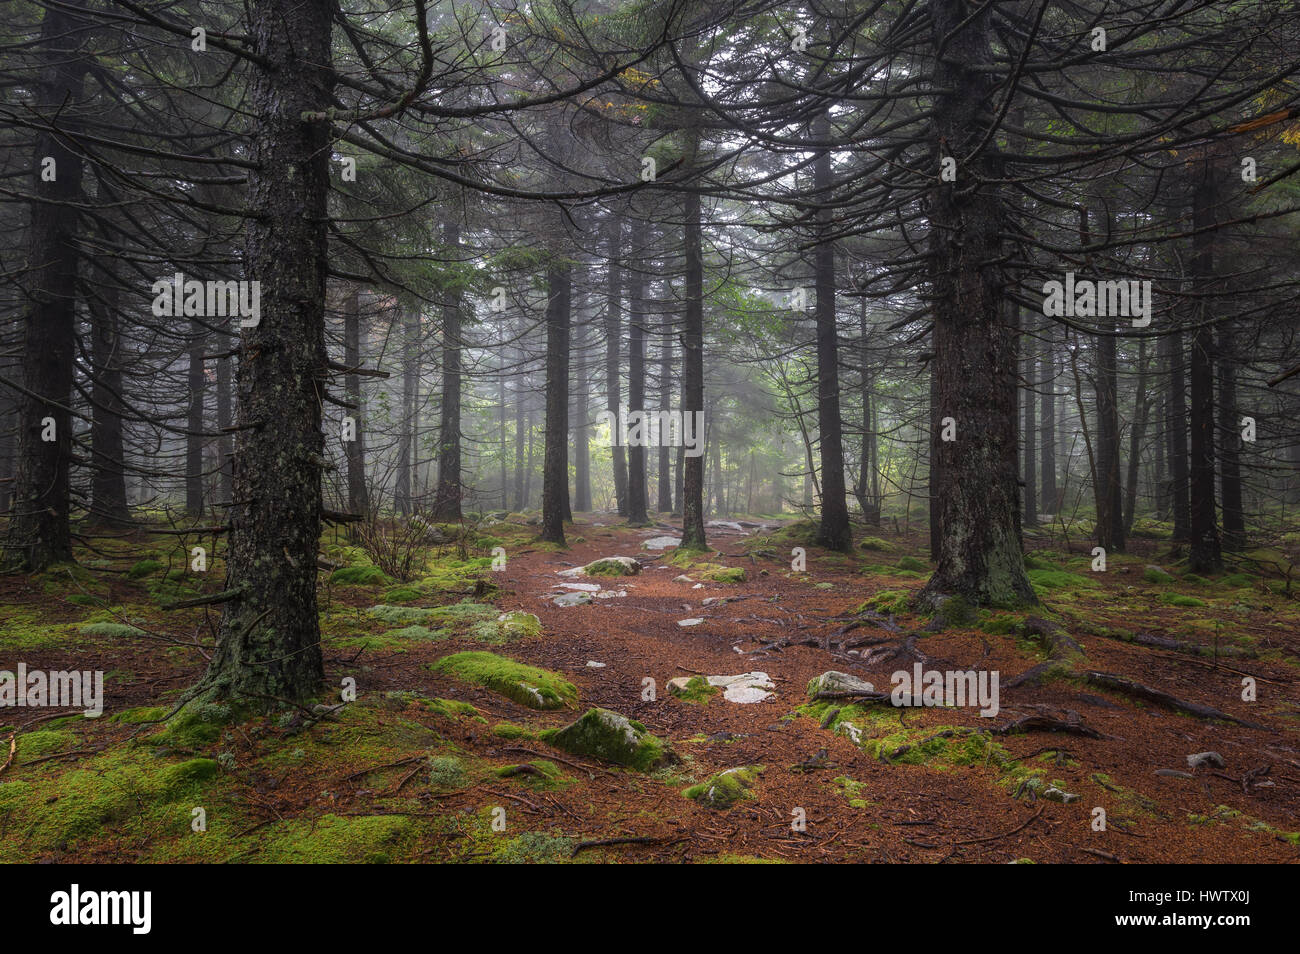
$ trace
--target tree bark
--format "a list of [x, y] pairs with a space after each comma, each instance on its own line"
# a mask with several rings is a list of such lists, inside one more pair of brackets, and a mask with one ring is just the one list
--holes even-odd
[[[683, 422], [690, 415], [704, 412], [703, 329], [703, 257], [701, 237], [702, 217], [701, 200], [698, 192], [690, 191], [684, 194], [685, 309], [681, 340], [683, 356], [682, 407]], [[681, 548], [691, 550], [701, 550], [706, 547], [703, 496], [704, 456], [684, 457], [681, 502], [683, 529]]]
[[1190, 541], [1188, 567], [1194, 573], [1212, 573], [1223, 569], [1216, 510], [1214, 385], [1212, 360], [1214, 332], [1208, 321], [1212, 311], [1206, 297], [1214, 280], [1214, 232], [1200, 231], [1214, 225], [1217, 194], [1213, 162], [1206, 160], [1201, 163], [1193, 192], [1193, 252], [1191, 265], [1194, 291], [1199, 295], [1195, 310], [1197, 326], [1192, 335], [1190, 373], [1191, 402], [1190, 499]]
[[556, 261], [547, 268], [548, 296], [546, 312], [547, 343], [546, 352], [546, 397], [545, 448], [543, 469], [542, 516], [541, 540], [564, 545], [564, 522], [568, 505], [568, 403], [569, 377], [569, 336], [571, 289], [571, 276], [569, 263]]
[[945, 51], [934, 66], [936, 139], [947, 147], [940, 155], [975, 156], [954, 182], [938, 181], [929, 194], [929, 261], [933, 303], [934, 370], [939, 416], [954, 419], [956, 440], [938, 440], [935, 488], [941, 524], [935, 572], [920, 594], [920, 605], [938, 606], [945, 597], [959, 595], [978, 605], [1016, 605], [1037, 603], [1023, 566], [1019, 503], [1015, 332], [1003, 316], [1003, 281], [998, 264], [1002, 258], [1002, 196], [1003, 162], [994, 144], [976, 151], [995, 118], [991, 112], [998, 97], [993, 76], [981, 68], [992, 60], [990, 7], [967, 11], [965, 3], [931, 3], [932, 40]]
[[260, 281], [261, 321], [244, 332], [238, 373], [239, 415], [234, 465], [234, 493], [228, 549], [226, 590], [238, 591], [226, 608], [205, 683], [215, 697], [252, 697], [267, 705], [271, 698], [301, 700], [319, 692], [324, 678], [316, 596], [324, 442], [321, 426], [324, 382], [328, 379], [324, 310], [326, 274], [330, 139], [328, 122], [304, 122], [303, 111], [323, 111], [332, 105], [331, 28], [335, 7], [323, 0], [266, 0], [251, 7], [250, 46], [269, 66], [253, 66], [248, 107], [254, 118], [248, 205], [261, 214], [248, 222], [244, 259], [250, 280]]
[[[645, 342], [645, 306], [647, 278], [643, 272], [637, 270], [633, 274], [629, 300], [630, 306], [628, 337], [628, 406], [630, 411], [646, 411]], [[628, 447], [628, 487], [627, 491], [628, 523], [633, 526], [649, 525], [645, 446], [642, 442]]]
[[[367, 515], [369, 510], [368, 493], [365, 470], [365, 417], [363, 410], [360, 375], [348, 372], [345, 376], [346, 401], [354, 407], [347, 413], [354, 419], [355, 432], [353, 440], [345, 444], [349, 513]], [[344, 363], [351, 370], [361, 366], [360, 289], [353, 283], [348, 291], [344, 307]]]
[[92, 344], [92, 414], [91, 445], [93, 461], [91, 488], [91, 520], [95, 525], [113, 528], [127, 527], [131, 522], [126, 489], [123, 429], [122, 372], [122, 346], [118, 309], [119, 297], [115, 274], [107, 272], [100, 297], [92, 296], [89, 304]]
[[[620, 344], [622, 337], [622, 271], [620, 260], [622, 241], [622, 217], [614, 212], [609, 224], [607, 294], [605, 329], [606, 342], [605, 365], [606, 406], [617, 422], [622, 396], [619, 374], [620, 368]], [[611, 451], [613, 479], [617, 510], [620, 516], [628, 517], [628, 467], [626, 449], [618, 442], [617, 435], [613, 435]]]
[[[75, 298], [77, 284], [79, 213], [83, 167], [79, 149], [69, 148], [67, 134], [76, 131], [88, 64], [81, 49], [87, 27], [82, 17], [56, 5], [45, 8], [38, 45], [46, 61], [36, 85], [36, 111], [41, 121], [58, 127], [60, 133], [44, 129], [37, 134], [34, 154], [27, 271], [31, 300], [23, 317], [22, 367], [26, 391], [18, 397], [18, 440], [13, 504], [4, 548], [6, 565], [34, 572], [73, 558], [70, 525], [70, 468], [72, 441], [71, 395], [73, 390], [76, 331]], [[55, 181], [40, 180], [46, 158], [54, 160]]]
[[[434, 519], [441, 522], [459, 522], [462, 517], [462, 456], [461, 433], [462, 347], [461, 295], [458, 287], [446, 291], [447, 298], [442, 309], [443, 329], [441, 400], [439, 432], [438, 477], [433, 510]], [[444, 243], [455, 261], [459, 259], [460, 227], [456, 221], [446, 223], [444, 231]]]

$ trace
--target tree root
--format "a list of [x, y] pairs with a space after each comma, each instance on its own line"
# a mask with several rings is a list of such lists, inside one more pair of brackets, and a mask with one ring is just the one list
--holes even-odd
[[1266, 726], [1240, 719], [1212, 707], [1181, 699], [1163, 691], [1108, 673], [1093, 671], [1083, 671], [1080, 675], [1090, 684], [1115, 691], [1177, 711], [1182, 711], [1203, 719], [1220, 720], [1244, 727], [1265, 730]]

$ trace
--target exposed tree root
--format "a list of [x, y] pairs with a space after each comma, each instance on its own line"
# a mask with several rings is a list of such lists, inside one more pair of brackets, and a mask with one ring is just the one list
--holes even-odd
[[1083, 671], [1080, 675], [1090, 684], [1116, 691], [1135, 698], [1150, 702], [1175, 711], [1183, 711], [1203, 719], [1215, 719], [1250, 728], [1263, 729], [1268, 727], [1240, 719], [1212, 707], [1181, 699], [1163, 691], [1108, 673], [1092, 671]]

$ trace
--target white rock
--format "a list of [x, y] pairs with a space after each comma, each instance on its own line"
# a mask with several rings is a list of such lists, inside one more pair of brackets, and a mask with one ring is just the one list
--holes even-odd
[[605, 668], [606, 664], [605, 663], [592, 660], [588, 660], [585, 665], [589, 668]]
[[679, 621], [678, 622], [679, 627], [689, 627], [699, 625], [705, 621], [701, 618], [692, 618]]
[[569, 590], [593, 592], [598, 592], [601, 588], [599, 584], [572, 583], [555, 584], [555, 588], [563, 588]]
[[643, 547], [649, 550], [660, 550], [672, 547], [677, 547], [682, 543], [681, 538], [668, 536], [659, 536], [644, 541]]

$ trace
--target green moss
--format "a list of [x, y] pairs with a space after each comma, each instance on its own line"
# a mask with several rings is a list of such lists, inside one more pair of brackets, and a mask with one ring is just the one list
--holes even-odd
[[1223, 577], [1219, 582], [1222, 586], [1234, 588], [1253, 586], [1257, 580], [1253, 576], [1243, 573], [1235, 573]]
[[[402, 641], [419, 642], [430, 642], [447, 640], [451, 635], [450, 631], [445, 629], [435, 630], [419, 625], [411, 625], [388, 631], [384, 634], [380, 641], [384, 645], [399, 645]], [[374, 641], [372, 637], [361, 637], [359, 641], [364, 642]]]
[[464, 762], [459, 758], [452, 756], [438, 756], [430, 759], [429, 768], [429, 783], [432, 788], [441, 792], [458, 790], [468, 784], [468, 776]]
[[639, 566], [630, 565], [622, 561], [608, 558], [591, 562], [584, 567], [585, 575], [590, 576], [626, 576], [635, 575], [639, 570]]
[[1160, 585], [1168, 584], [1174, 582], [1173, 576], [1154, 566], [1147, 566], [1143, 573], [1143, 580], [1148, 583]]
[[348, 586], [386, 585], [392, 582], [377, 566], [350, 566], [340, 568], [334, 571], [328, 581], [333, 585]]
[[231, 707], [216, 703], [191, 703], [170, 719], [162, 730], [141, 740], [148, 745], [187, 749], [198, 749], [211, 745], [220, 739], [227, 725], [235, 721], [236, 713]]
[[[25, 764], [39, 757], [77, 748], [77, 736], [72, 732], [54, 729], [47, 729], [22, 734], [16, 737], [17, 744], [15, 762], [20, 765]], [[7, 754], [0, 750], [0, 755]]]
[[98, 622], [81, 625], [80, 632], [85, 635], [110, 638], [129, 638], [145, 635], [143, 630], [133, 626], [124, 624], [107, 622]]
[[857, 612], [861, 613], [869, 609], [881, 613], [895, 615], [907, 612], [911, 597], [907, 591], [885, 590], [875, 594], [858, 607]]
[[568, 862], [577, 843], [573, 838], [537, 832], [527, 832], [511, 839], [493, 853], [493, 861], [502, 864], [539, 864]]
[[424, 594], [418, 589], [407, 586], [398, 586], [392, 588], [385, 592], [385, 599], [391, 604], [402, 604], [412, 602], [420, 598]]
[[159, 706], [150, 706], [148, 707], [138, 707], [124, 710], [110, 717], [110, 720], [130, 724], [135, 724], [160, 721], [170, 710]]
[[929, 567], [927, 563], [917, 558], [910, 556], [904, 556], [897, 561], [897, 567], [901, 570], [915, 572], [923, 572], [928, 571]]
[[509, 740], [528, 739], [532, 739], [536, 737], [534, 732], [524, 727], [508, 722], [504, 722], [496, 724], [492, 729], [492, 734], [497, 737]]
[[536, 709], [555, 709], [577, 703], [577, 688], [555, 673], [523, 664], [492, 653], [478, 651], [457, 653], [443, 658], [429, 667], [466, 682], [491, 689], [523, 705]]
[[513, 611], [496, 618], [474, 623], [470, 630], [470, 636], [480, 642], [499, 645], [515, 642], [521, 639], [541, 636], [541, 624], [539, 618], [533, 614], [519, 611]]
[[299, 864], [388, 863], [395, 854], [404, 854], [416, 837], [416, 830], [410, 819], [402, 816], [340, 816], [330, 814], [317, 819], [299, 818], [278, 826], [271, 841], [262, 849], [257, 860], [261, 862]]
[[143, 578], [158, 572], [163, 569], [163, 565], [160, 561], [152, 559], [144, 559], [134, 564], [126, 573], [126, 578], [134, 580]]
[[1076, 590], [1082, 588], [1094, 588], [1098, 585], [1096, 581], [1081, 575], [1059, 570], [1028, 570], [1027, 574], [1032, 585], [1040, 592], [1051, 592], [1061, 590]]
[[683, 689], [674, 687], [670, 690], [673, 695], [684, 702], [696, 704], [706, 703], [721, 690], [711, 685], [705, 677], [696, 675], [690, 678]]
[[591, 708], [576, 721], [561, 729], [548, 729], [538, 734], [538, 738], [565, 751], [645, 771], [658, 767], [672, 757], [667, 743], [652, 734], [640, 723], [605, 709]]
[[877, 552], [896, 552], [899, 547], [878, 537], [869, 537], [862, 538], [858, 545], [860, 549]]
[[935, 608], [935, 616], [943, 621], [946, 625], [958, 627], [965, 627], [974, 625], [978, 617], [975, 607], [964, 597], [960, 595], [954, 595], [945, 598], [938, 603]]
[[469, 703], [461, 701], [442, 698], [435, 698], [424, 702], [425, 708], [437, 715], [450, 718], [457, 718], [461, 716], [467, 716], [474, 717], [479, 715], [476, 707]]
[[742, 568], [734, 568], [710, 565], [706, 568], [697, 565], [696, 570], [699, 579], [719, 583], [741, 583], [746, 581], [746, 571]]
[[765, 767], [759, 765], [728, 769], [711, 777], [704, 782], [687, 788], [683, 792], [684, 797], [694, 800], [707, 807], [715, 809], [728, 809], [739, 800], [753, 798], [750, 790]]
[[1171, 593], [1167, 593], [1162, 596], [1164, 602], [1170, 605], [1180, 607], [1203, 607], [1207, 605], [1206, 602], [1198, 598], [1181, 594]]

